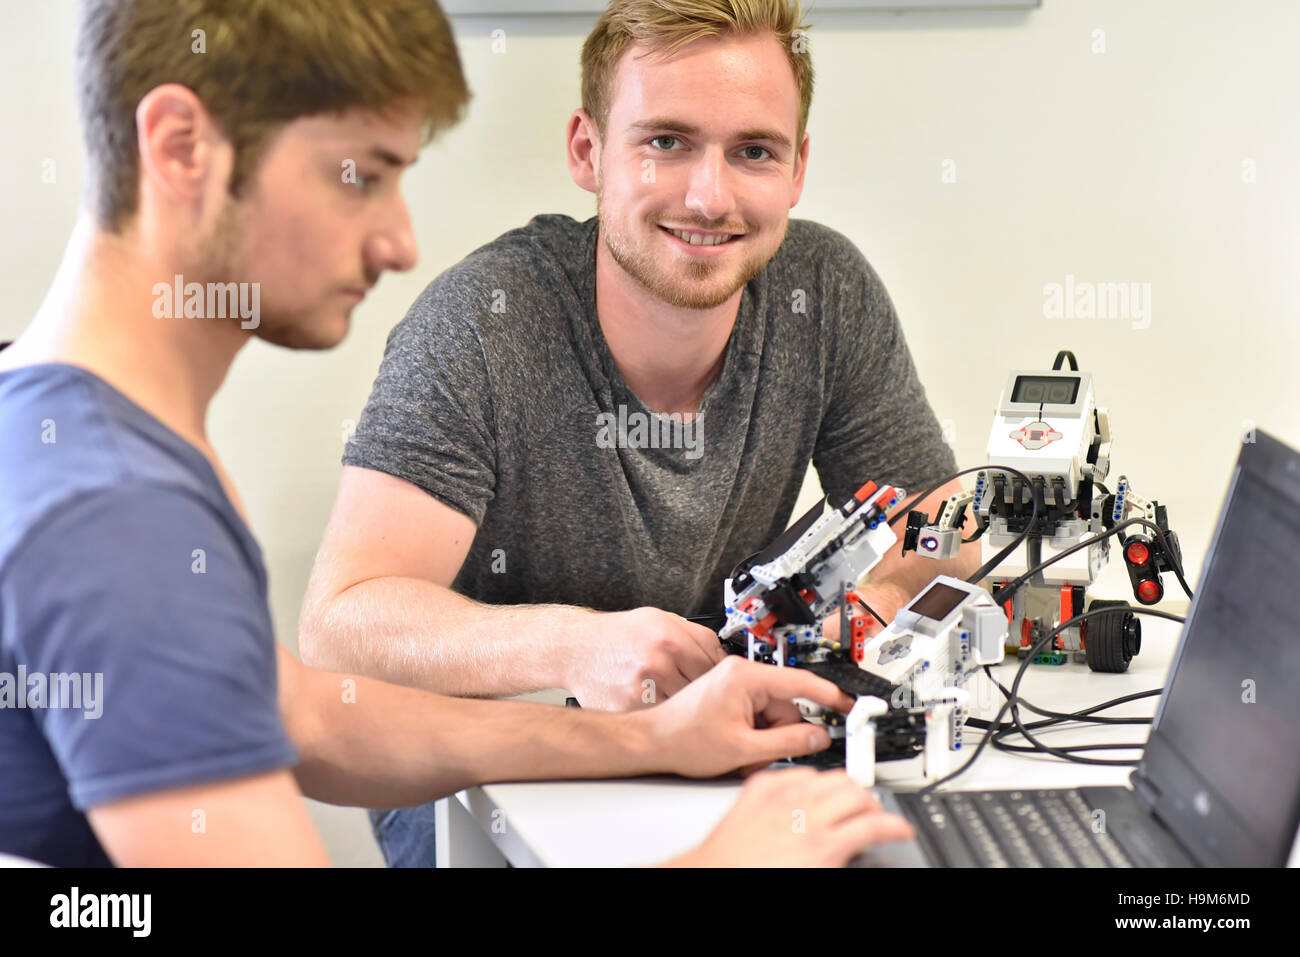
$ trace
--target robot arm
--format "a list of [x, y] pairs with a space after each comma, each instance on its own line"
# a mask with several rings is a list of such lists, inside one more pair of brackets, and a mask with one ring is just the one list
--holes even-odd
[[1094, 434], [1091, 440], [1091, 445], [1084, 472], [1096, 482], [1104, 482], [1109, 472], [1111, 457], [1111, 434], [1107, 409], [1094, 408]]
[[743, 633], [748, 636], [748, 654], [752, 660], [768, 657], [781, 666], [825, 659], [827, 651], [838, 650], [841, 642], [829, 642], [822, 638], [822, 621], [845, 603], [850, 588], [877, 563], [897, 540], [885, 519], [887, 510], [905, 495], [904, 490], [867, 481], [846, 503], [821, 515], [822, 503], [806, 514], [739, 575], [725, 583], [727, 620], [718, 636], [726, 643]]
[[[909, 512], [907, 527], [903, 542], [904, 551], [914, 551], [926, 557], [936, 559], [948, 559], [958, 556], [962, 544], [961, 529], [965, 522], [967, 508], [975, 501], [976, 492], [964, 491], [950, 497], [944, 505], [936, 522], [929, 522], [927, 512], [916, 510]], [[976, 511], [976, 522], [982, 532], [983, 527], [981, 518]]]
[[1133, 492], [1126, 476], [1121, 475], [1105, 522], [1107, 529], [1131, 518], [1144, 518], [1159, 528], [1172, 556], [1160, 547], [1155, 536], [1145, 527], [1122, 538], [1123, 556], [1135, 597], [1144, 605], [1157, 604], [1165, 594], [1160, 574], [1181, 566], [1181, 550], [1176, 533], [1169, 529], [1166, 508]]

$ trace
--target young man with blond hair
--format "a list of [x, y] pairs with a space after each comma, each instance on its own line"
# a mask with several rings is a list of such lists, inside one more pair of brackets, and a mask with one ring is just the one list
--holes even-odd
[[[686, 618], [720, 612], [724, 577], [783, 530], [811, 460], [833, 502], [845, 501], [867, 478], [917, 491], [955, 470], [883, 285], [854, 245], [830, 228], [788, 218], [805, 184], [813, 77], [799, 5], [785, 0], [613, 0], [588, 37], [582, 50], [582, 105], [569, 119], [567, 160], [574, 182], [597, 196], [597, 216], [582, 222], [543, 215], [476, 251], [433, 281], [393, 332], [369, 402], [346, 452], [338, 497], [304, 606], [300, 645], [306, 660], [457, 694], [508, 694], [546, 687], [568, 688], [586, 708], [627, 709], [684, 693], [719, 660], [716, 635]], [[862, 591], [873, 608], [889, 617], [937, 573], [971, 573], [975, 555], [937, 565], [891, 554]], [[378, 834], [390, 863], [428, 863], [431, 807], [375, 816]]]
[[[385, 270], [411, 269], [417, 253], [398, 178], [433, 132], [454, 123], [468, 96], [449, 25], [432, 0], [86, 0], [78, 39], [78, 84], [91, 172], [87, 200], [50, 291], [27, 330], [0, 357], [0, 671], [50, 686], [68, 676], [95, 675], [103, 696], [94, 709], [70, 709], [41, 695], [0, 710], [0, 852], [59, 865], [324, 864], [326, 855], [300, 796], [341, 804], [399, 806], [424, 802], [485, 781], [668, 773], [708, 776], [826, 747], [826, 735], [800, 722], [793, 697], [839, 707], [850, 703], [836, 688], [809, 675], [729, 662], [663, 705], [635, 714], [613, 715], [521, 703], [462, 700], [305, 667], [273, 640], [261, 553], [205, 428], [207, 408], [240, 348], [254, 336], [294, 348], [329, 348], [346, 334], [352, 309]], [[841, 775], [758, 775], [711, 838], [677, 863], [842, 863], [864, 845], [908, 831]], [[213, 301], [248, 282], [258, 285], [252, 315], [210, 314]], [[809, 841], [789, 834], [789, 808], [807, 806]]]

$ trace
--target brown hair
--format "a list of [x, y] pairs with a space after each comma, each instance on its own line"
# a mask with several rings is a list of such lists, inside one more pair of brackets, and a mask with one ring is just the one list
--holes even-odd
[[423, 107], [426, 142], [441, 129], [456, 124], [470, 96], [450, 26], [435, 0], [83, 0], [76, 52], [78, 92], [95, 213], [101, 226], [117, 233], [136, 211], [139, 167], [135, 110], [146, 93], [163, 83], [180, 83], [196, 94], [236, 149], [230, 188], [236, 196], [258, 162], [273, 133], [293, 119], [361, 107], [386, 113], [408, 100]]
[[784, 49], [793, 70], [799, 94], [799, 109], [796, 150], [803, 138], [812, 97], [814, 77], [806, 34], [810, 25], [802, 23], [803, 11], [799, 0], [612, 0], [587, 38], [581, 51], [581, 103], [603, 137], [613, 94], [614, 74], [620, 57], [629, 45], [644, 40], [652, 52], [667, 56], [695, 40], [706, 37], [769, 31]]

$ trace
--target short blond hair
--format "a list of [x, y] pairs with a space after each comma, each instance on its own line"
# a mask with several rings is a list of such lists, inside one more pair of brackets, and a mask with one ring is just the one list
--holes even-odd
[[798, 123], [795, 147], [802, 143], [813, 92], [814, 77], [806, 34], [811, 25], [802, 23], [803, 12], [800, 0], [612, 0], [583, 44], [581, 59], [581, 105], [592, 119], [603, 137], [613, 96], [614, 75], [620, 58], [629, 45], [644, 41], [655, 54], [669, 55], [691, 42], [705, 37], [771, 33], [784, 49], [793, 71], [799, 95]]
[[458, 120], [469, 95], [451, 28], [436, 0], [83, 0], [77, 42], [77, 82], [95, 213], [100, 226], [117, 233], [136, 211], [139, 167], [135, 119], [136, 106], [149, 90], [166, 83], [180, 83], [196, 94], [235, 148], [235, 163], [230, 189], [236, 195], [256, 166], [273, 133], [293, 119], [360, 108], [385, 113], [411, 100], [423, 107], [426, 140]]

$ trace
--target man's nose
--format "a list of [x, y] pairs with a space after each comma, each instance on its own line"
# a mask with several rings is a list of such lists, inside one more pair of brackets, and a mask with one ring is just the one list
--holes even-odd
[[734, 197], [730, 180], [731, 170], [720, 148], [706, 150], [692, 168], [686, 200], [686, 206], [711, 222], [725, 219], [732, 210]]
[[376, 274], [385, 270], [406, 271], [414, 267], [418, 259], [418, 250], [408, 210], [404, 201], [399, 199], [385, 221], [369, 238], [366, 251], [367, 267]]

